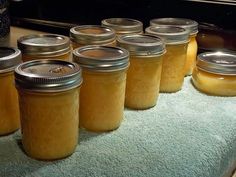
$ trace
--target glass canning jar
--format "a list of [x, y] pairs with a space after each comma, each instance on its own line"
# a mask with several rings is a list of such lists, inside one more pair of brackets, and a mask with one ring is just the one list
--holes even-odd
[[163, 57], [162, 57], [165, 52], [165, 47], [163, 41], [159, 38], [154, 36], [141, 34], [135, 35], [125, 35], [118, 37], [117, 41], [117, 45], [126, 49], [130, 52], [130, 66], [128, 70], [127, 76], [127, 80], [125, 100], [125, 106], [134, 109], [146, 109], [155, 106], [158, 98], [161, 75]]
[[157, 36], [163, 39], [166, 45], [166, 53], [164, 56], [162, 70], [160, 86], [160, 91], [163, 92], [176, 92], [180, 90], [181, 90], [183, 84], [184, 78], [184, 74], [185, 76], [184, 70], [186, 59], [187, 51], [187, 47], [189, 39], [189, 32], [183, 28], [172, 26], [161, 27], [157, 26], [151, 26], [146, 29], [146, 33], [152, 34]]
[[115, 46], [116, 44], [116, 35], [114, 30], [108, 27], [101, 26], [97, 25], [80, 25], [82, 26], [77, 26], [70, 29], [70, 38], [72, 42], [73, 49], [87, 45], [100, 45]]
[[0, 135], [3, 135], [8, 134], [17, 130], [20, 126], [20, 119], [18, 101], [17, 92], [14, 85], [14, 70], [17, 65], [21, 63], [21, 54], [20, 50], [8, 47], [0, 47]]
[[73, 51], [73, 61], [79, 64], [83, 68], [82, 73], [84, 81], [81, 88], [80, 97], [80, 123], [81, 127], [91, 131], [99, 132], [104, 131], [108, 131], [116, 129], [120, 126], [123, 118], [124, 104], [125, 95], [126, 77], [126, 72], [129, 65], [129, 58], [128, 52], [124, 49], [116, 47], [102, 46], [86, 46], [84, 47], [78, 48]]
[[153, 26], [176, 26], [181, 27], [189, 31], [189, 36], [190, 40], [188, 44], [187, 53], [187, 55], [185, 67], [185, 75], [191, 75], [194, 67], [195, 67], [196, 63], [196, 59], [197, 53], [198, 48], [196, 38], [198, 31], [198, 23], [195, 21], [190, 19], [180, 18], [156, 18], [158, 19], [153, 19], [150, 21], [150, 25]]
[[24, 62], [33, 60], [42, 59], [57, 59], [69, 61], [71, 58], [71, 50], [70, 39], [67, 37], [62, 35], [52, 34], [38, 34], [34, 35], [29, 35], [20, 37], [17, 41], [18, 48], [22, 51], [22, 59]]
[[196, 67], [195, 67], [192, 75], [192, 79], [193, 83], [197, 89], [205, 93], [210, 95], [223, 96], [236, 96], [236, 57], [235, 53], [223, 52], [206, 52], [198, 55], [197, 60]]
[[19, 100], [23, 148], [28, 155], [36, 159], [51, 160], [65, 157], [73, 153], [77, 145], [78, 140], [79, 102], [79, 89], [82, 81], [80, 68], [77, 64], [60, 60], [36, 60], [32, 61], [26, 62], [18, 66], [15, 70], [15, 80], [17, 91], [18, 89]]
[[124, 18], [107, 18], [109, 19], [105, 19], [101, 21], [102, 26], [110, 27], [111, 28], [115, 30], [117, 35], [130, 34], [142, 34], [143, 32], [143, 23], [140, 21], [134, 19]]

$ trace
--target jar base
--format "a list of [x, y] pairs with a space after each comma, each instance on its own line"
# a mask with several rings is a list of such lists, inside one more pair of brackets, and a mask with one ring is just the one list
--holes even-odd
[[7, 136], [14, 133], [20, 129], [18, 128], [7, 132], [1, 133], [0, 131], [0, 137], [3, 136]]
[[156, 102], [154, 105], [142, 107], [135, 106], [129, 105], [125, 105], [125, 108], [133, 110], [146, 110], [152, 108], [156, 106]]

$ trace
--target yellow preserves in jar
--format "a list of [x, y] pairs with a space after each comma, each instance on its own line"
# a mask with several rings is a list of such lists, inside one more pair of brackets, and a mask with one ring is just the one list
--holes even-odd
[[17, 65], [21, 63], [21, 52], [17, 49], [6, 47], [0, 47], [0, 135], [5, 135], [13, 132], [20, 128], [20, 119], [18, 101], [17, 92], [14, 85], [14, 70]]
[[210, 95], [223, 96], [236, 96], [236, 55], [231, 53], [215, 52], [207, 52], [198, 55], [196, 67], [193, 72], [192, 77], [193, 84], [194, 84], [197, 89], [205, 93]]
[[130, 52], [130, 66], [128, 70], [127, 76], [127, 80], [125, 102], [125, 106], [134, 109], [146, 109], [155, 106], [158, 98], [161, 75], [162, 65], [162, 57], [165, 51], [165, 46], [161, 39], [157, 37], [148, 35], [126, 35], [118, 37], [117, 42], [118, 45], [126, 49]]
[[55, 59], [64, 60], [68, 61], [71, 60], [71, 50], [70, 39], [67, 37], [62, 35], [52, 34], [40, 34], [36, 35], [29, 35], [21, 37], [17, 40], [17, 43], [18, 47], [22, 52], [22, 59], [24, 62], [33, 60], [42, 59]]
[[123, 119], [124, 103], [125, 96], [126, 76], [126, 72], [129, 65], [128, 52], [124, 49], [116, 47], [100, 46], [86, 46], [77, 49], [73, 51], [73, 60], [77, 63], [82, 67], [83, 81], [83, 86], [81, 87], [80, 98], [80, 126], [88, 130], [97, 132], [106, 131], [117, 129], [120, 125]]
[[124, 18], [107, 18], [109, 19], [105, 19], [101, 21], [102, 26], [110, 27], [111, 28], [115, 30], [117, 35], [130, 34], [142, 34], [143, 32], [143, 26], [142, 22], [134, 19]]
[[155, 35], [162, 38], [164, 41], [166, 45], [166, 53], [163, 58], [162, 75], [161, 73], [160, 91], [163, 92], [176, 92], [180, 90], [181, 90], [183, 84], [184, 78], [185, 75], [184, 70], [186, 59], [188, 41], [188, 35], [189, 35], [188, 31], [183, 28], [172, 26], [161, 27], [155, 26], [151, 26], [146, 29], [147, 33]]
[[82, 26], [77, 26], [70, 29], [70, 38], [72, 42], [73, 49], [87, 45], [98, 45], [115, 46], [116, 44], [116, 35], [114, 30], [108, 27], [105, 27], [97, 25], [80, 25]]
[[22, 134], [22, 142], [25, 152], [30, 156], [37, 159], [50, 160], [62, 158], [67, 156], [73, 153], [78, 143], [79, 99], [79, 88], [82, 81], [81, 76], [81, 70], [77, 64], [59, 60], [33, 60], [35, 61], [26, 62], [18, 66], [15, 71], [15, 80], [19, 98], [20, 113]]
[[150, 25], [153, 26], [177, 26], [185, 29], [189, 31], [190, 35], [190, 40], [188, 44], [187, 53], [187, 55], [185, 67], [185, 75], [191, 75], [194, 67], [195, 67], [196, 63], [196, 59], [198, 47], [197, 45], [196, 36], [198, 32], [198, 23], [195, 21], [190, 19], [178, 18], [156, 18], [158, 19], [153, 19], [150, 21]]

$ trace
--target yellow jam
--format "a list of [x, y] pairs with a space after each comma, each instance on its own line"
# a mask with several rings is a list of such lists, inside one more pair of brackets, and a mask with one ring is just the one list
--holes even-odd
[[116, 129], [119, 127], [123, 118], [124, 102], [125, 95], [126, 77], [126, 70], [111, 72], [99, 72], [82, 69], [83, 80], [83, 84], [81, 88], [80, 97], [80, 126], [88, 130], [97, 132], [104, 131], [108, 131]]
[[22, 58], [23, 62], [25, 62], [34, 60], [43, 59], [57, 59], [67, 61], [71, 61], [71, 51], [68, 52], [63, 54], [57, 55], [48, 55], [44, 56], [36, 55], [29, 55], [22, 53]]
[[3, 135], [8, 134], [17, 130], [20, 126], [20, 119], [19, 112], [18, 99], [17, 92], [14, 85], [14, 77], [13, 72], [7, 72], [9, 73], [4, 73], [0, 74], [0, 135]]
[[127, 82], [125, 100], [125, 106], [130, 108], [137, 109], [146, 109], [155, 106], [156, 104], [159, 93], [159, 89], [161, 76], [162, 64], [162, 56], [130, 56], [130, 66], [127, 73]]
[[73, 153], [77, 145], [78, 141], [78, 125], [79, 91], [78, 87], [74, 89], [62, 92], [52, 93], [42, 93], [27, 91], [22, 89], [18, 89], [19, 97], [19, 101], [21, 116], [22, 137], [22, 141], [24, 149], [28, 155], [34, 158], [39, 159], [49, 160], [62, 158], [67, 156]]
[[193, 72], [192, 76], [192, 80], [196, 88], [203, 92], [211, 95], [226, 96], [236, 96], [236, 75], [223, 75], [210, 73], [199, 69], [196, 67]]
[[195, 67], [196, 63], [197, 51], [198, 47], [196, 39], [196, 35], [190, 35], [190, 40], [188, 44], [187, 51], [187, 55], [185, 67], [185, 75], [191, 75], [194, 67]]
[[187, 43], [183, 44], [171, 45], [166, 45], [166, 54], [164, 55], [163, 62], [161, 77], [160, 86], [160, 91], [163, 92], [176, 92], [180, 90], [181, 90], [183, 83], [185, 74], [184, 71], [185, 64], [186, 60], [187, 44]]

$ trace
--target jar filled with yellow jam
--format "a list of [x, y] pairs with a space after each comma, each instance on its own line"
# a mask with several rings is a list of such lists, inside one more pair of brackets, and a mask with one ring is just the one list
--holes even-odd
[[125, 100], [125, 106], [134, 109], [147, 109], [156, 105], [157, 100], [159, 95], [159, 90], [161, 75], [162, 65], [163, 59], [163, 55], [165, 52], [165, 47], [163, 41], [159, 38], [154, 36], [141, 34], [135, 35], [125, 35], [118, 37], [117, 42], [118, 46], [122, 47], [126, 49], [130, 52], [130, 66], [128, 70], [127, 76], [127, 80]]
[[62, 35], [52, 34], [38, 34], [34, 35], [29, 35], [20, 37], [17, 41], [18, 48], [22, 51], [22, 59], [24, 62], [33, 60], [42, 59], [56, 59], [69, 61], [71, 58], [71, 50], [70, 39], [67, 37]]
[[116, 35], [114, 30], [108, 27], [101, 26], [97, 25], [80, 25], [82, 26], [77, 26], [70, 29], [70, 38], [72, 42], [73, 49], [87, 45], [100, 45], [115, 46], [116, 44]]
[[14, 70], [17, 65], [21, 63], [21, 54], [20, 50], [8, 47], [0, 47], [0, 136], [8, 134], [13, 132], [20, 128], [20, 119], [18, 101], [17, 92], [14, 85]]
[[206, 52], [198, 55], [197, 60], [196, 66], [194, 69], [192, 76], [192, 80], [195, 87], [199, 90], [205, 93], [210, 95], [223, 96], [236, 96], [236, 56], [234, 53], [224, 52]]
[[160, 85], [160, 91], [163, 92], [176, 92], [180, 90], [181, 90], [183, 84], [184, 78], [185, 75], [184, 70], [186, 59], [187, 51], [187, 47], [189, 39], [189, 32], [183, 28], [172, 26], [161, 27], [157, 26], [151, 26], [146, 29], [146, 33], [155, 35], [163, 39], [166, 45], [166, 54], [164, 55]]
[[132, 34], [142, 34], [143, 32], [143, 23], [140, 21], [134, 19], [124, 18], [107, 18], [109, 19], [105, 19], [101, 21], [102, 26], [110, 27], [111, 28], [115, 30], [117, 35]]
[[15, 82], [19, 97], [20, 114], [22, 135], [22, 142], [24, 150], [29, 156], [37, 159], [48, 160], [59, 159], [71, 155], [74, 151], [78, 143], [79, 99], [79, 89], [82, 81], [80, 68], [77, 64], [61, 60], [35, 60], [33, 61], [26, 62], [18, 66], [15, 70]]
[[176, 26], [181, 27], [189, 31], [189, 36], [190, 40], [188, 44], [187, 53], [187, 55], [185, 67], [185, 75], [191, 75], [194, 67], [195, 67], [196, 63], [196, 59], [197, 53], [198, 48], [196, 38], [198, 31], [198, 23], [195, 21], [190, 19], [178, 18], [156, 18], [158, 19], [153, 19], [150, 21], [150, 25], [153, 26]]
[[123, 118], [124, 104], [125, 95], [126, 79], [126, 75], [127, 69], [129, 65], [128, 51], [124, 49], [116, 47], [102, 46], [86, 46], [73, 50], [73, 61], [77, 62], [82, 67], [83, 83], [80, 94], [80, 126], [90, 131], [101, 132], [113, 130], [118, 128], [121, 123]]

